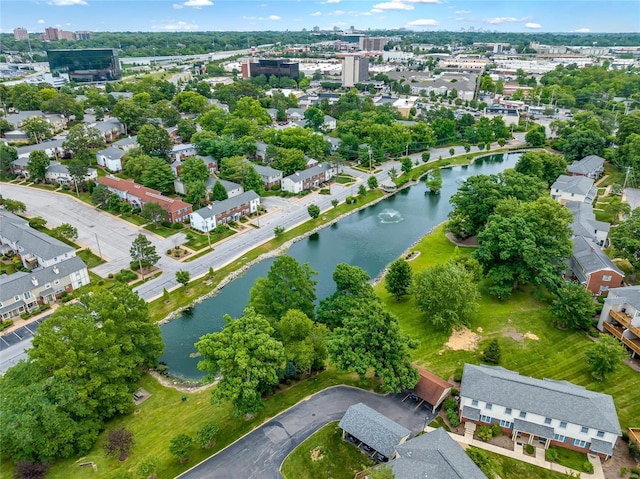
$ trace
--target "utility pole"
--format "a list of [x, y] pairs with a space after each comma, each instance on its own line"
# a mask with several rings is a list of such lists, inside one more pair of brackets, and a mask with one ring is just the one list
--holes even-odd
[[100, 246], [99, 241], [99, 239], [97, 233], [95, 233], [98, 250], [99, 256], [102, 259], [104, 259], [102, 255]]

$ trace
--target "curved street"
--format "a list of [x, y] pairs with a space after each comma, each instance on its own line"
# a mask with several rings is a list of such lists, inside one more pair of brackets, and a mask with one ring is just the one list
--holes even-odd
[[416, 410], [416, 402], [409, 400], [402, 402], [402, 395], [381, 395], [348, 386], [336, 386], [322, 391], [300, 402], [252, 431], [226, 448], [177, 477], [184, 479], [222, 478], [227, 479], [244, 478], [261, 479], [282, 478], [280, 467], [287, 455], [312, 434], [327, 423], [341, 419], [348, 407], [357, 403], [362, 402], [412, 431], [412, 437], [422, 430], [435, 417], [424, 406]]

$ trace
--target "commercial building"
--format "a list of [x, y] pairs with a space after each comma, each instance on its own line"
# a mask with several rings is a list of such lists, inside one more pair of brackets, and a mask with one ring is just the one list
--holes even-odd
[[359, 42], [360, 50], [367, 51], [382, 51], [387, 44], [389, 40], [385, 37], [366, 37], [362, 36], [364, 37], [360, 37]]
[[70, 80], [81, 82], [93, 82], [117, 80], [121, 78], [121, 74], [120, 63], [116, 49], [97, 49], [59, 50], [49, 50], [47, 53], [50, 69], [52, 73], [65, 73], [69, 75]]
[[299, 76], [299, 63], [284, 59], [266, 59], [246, 58], [241, 60], [241, 69], [242, 77], [246, 79], [263, 75], [267, 77], [274, 76], [279, 77], [286, 77], [298, 80]]
[[369, 59], [356, 55], [350, 55], [345, 57], [343, 61], [342, 78], [342, 83], [344, 87], [352, 87], [356, 84], [368, 80]]
[[18, 27], [13, 30], [14, 35], [14, 39], [17, 41], [27, 40], [29, 38], [28, 33], [26, 29], [22, 27]]

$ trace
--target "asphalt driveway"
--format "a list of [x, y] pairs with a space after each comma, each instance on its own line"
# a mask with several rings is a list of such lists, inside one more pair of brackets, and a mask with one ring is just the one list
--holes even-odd
[[286, 456], [313, 433], [329, 422], [341, 419], [349, 406], [361, 402], [411, 430], [414, 437], [434, 416], [424, 406], [415, 411], [416, 403], [407, 399], [403, 404], [401, 395], [382, 395], [346, 386], [337, 386], [323, 391], [301, 402], [267, 422], [215, 455], [195, 466], [180, 476], [181, 479], [195, 479], [214, 478], [219, 479], [250, 478], [261, 479], [282, 478], [279, 469]]

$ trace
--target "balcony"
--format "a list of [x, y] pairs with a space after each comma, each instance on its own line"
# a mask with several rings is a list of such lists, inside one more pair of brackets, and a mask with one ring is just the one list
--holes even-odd
[[635, 326], [631, 324], [633, 318], [629, 315], [625, 313], [619, 312], [612, 310], [611, 309], [609, 313], [612, 319], [613, 319], [631, 331], [636, 336], [640, 337], [640, 327]]
[[630, 348], [637, 354], [640, 354], [640, 339], [631, 339], [623, 336], [622, 340], [623, 344], [627, 345]]
[[622, 337], [622, 333], [624, 332], [624, 328], [614, 325], [613, 323], [603, 322], [604, 329], [620, 340]]

